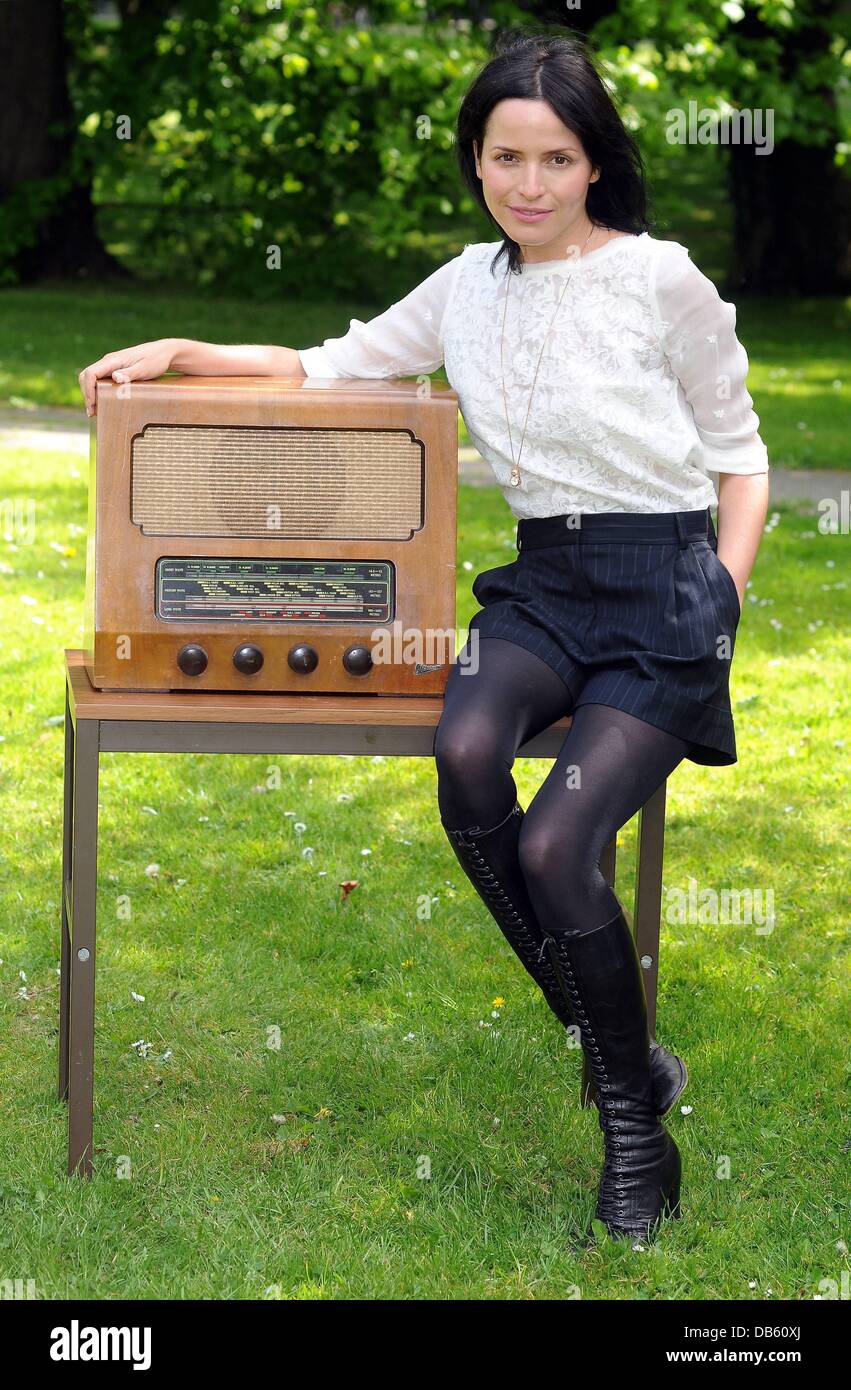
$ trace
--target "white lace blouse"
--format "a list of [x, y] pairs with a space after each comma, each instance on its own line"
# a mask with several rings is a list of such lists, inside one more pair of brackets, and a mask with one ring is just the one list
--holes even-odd
[[[501, 242], [471, 244], [368, 324], [352, 318], [347, 334], [298, 352], [308, 378], [405, 376], [430, 373], [444, 364], [472, 441], [491, 467], [512, 512], [519, 518], [575, 512], [698, 510], [718, 503], [708, 471], [747, 474], [768, 472], [767, 453], [746, 385], [748, 358], [735, 333], [736, 310], [690, 260], [687, 248], [674, 241], [658, 240], [645, 233], [620, 235], [580, 258], [523, 264], [519, 276], [508, 276], [505, 256], [492, 275], [490, 267]], [[511, 437], [506, 425], [500, 358], [500, 339], [506, 288], [508, 295], [503, 362]], [[562, 290], [566, 290], [542, 356], [523, 438], [529, 398], [537, 362]], [[520, 486], [508, 483], [522, 441]]]

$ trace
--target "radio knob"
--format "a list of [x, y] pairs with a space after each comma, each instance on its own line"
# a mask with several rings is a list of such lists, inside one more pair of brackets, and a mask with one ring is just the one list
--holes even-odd
[[186, 675], [195, 676], [202, 674], [208, 666], [208, 657], [206, 651], [198, 644], [186, 644], [179, 652], [177, 656], [177, 663], [180, 670]]
[[316, 650], [308, 644], [301, 644], [292, 648], [288, 655], [288, 665], [295, 671], [299, 673], [310, 673], [317, 667], [319, 659]]
[[366, 646], [359, 645], [350, 648], [345, 652], [342, 659], [345, 669], [351, 674], [360, 676], [366, 674], [372, 669], [373, 661], [370, 650]]
[[263, 653], [260, 648], [252, 644], [246, 644], [241, 646], [234, 652], [232, 660], [236, 669], [245, 674], [252, 674], [260, 670], [264, 663]]

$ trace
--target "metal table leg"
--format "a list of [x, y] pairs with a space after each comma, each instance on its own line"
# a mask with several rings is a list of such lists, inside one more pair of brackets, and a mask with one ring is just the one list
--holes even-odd
[[69, 1063], [68, 1036], [70, 978], [70, 928], [67, 899], [71, 876], [73, 835], [72, 824], [74, 747], [74, 725], [70, 709], [68, 680], [66, 679], [65, 693], [63, 827], [62, 852], [60, 976], [59, 1058], [58, 1095], [59, 1100], [67, 1100]]
[[73, 733], [71, 783], [66, 804], [66, 817], [70, 810], [70, 831], [66, 831], [71, 875], [63, 885], [63, 947], [65, 954], [65, 978], [63, 984], [63, 1001], [65, 1005], [65, 1030], [60, 1035], [60, 1087], [66, 1085], [69, 1114], [68, 1173], [90, 1177], [92, 1162], [95, 961], [99, 750], [99, 720], [77, 720]]

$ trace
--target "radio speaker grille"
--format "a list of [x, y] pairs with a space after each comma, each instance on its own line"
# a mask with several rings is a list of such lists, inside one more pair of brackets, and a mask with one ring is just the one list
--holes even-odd
[[131, 470], [131, 518], [146, 535], [404, 540], [423, 525], [423, 445], [404, 430], [386, 430], [226, 427], [151, 425], [133, 440]]

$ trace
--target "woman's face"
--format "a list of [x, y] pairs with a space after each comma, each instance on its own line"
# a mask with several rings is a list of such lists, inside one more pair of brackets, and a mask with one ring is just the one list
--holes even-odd
[[[504, 99], [493, 108], [487, 123], [482, 151], [473, 143], [477, 174], [482, 181], [483, 195], [488, 209], [507, 235], [522, 247], [526, 263], [571, 257], [570, 246], [581, 246], [590, 229], [585, 207], [588, 185], [599, 178], [599, 171], [593, 168], [578, 136], [563, 124], [550, 105], [541, 99]], [[547, 209], [546, 216], [525, 220], [516, 209]]]

